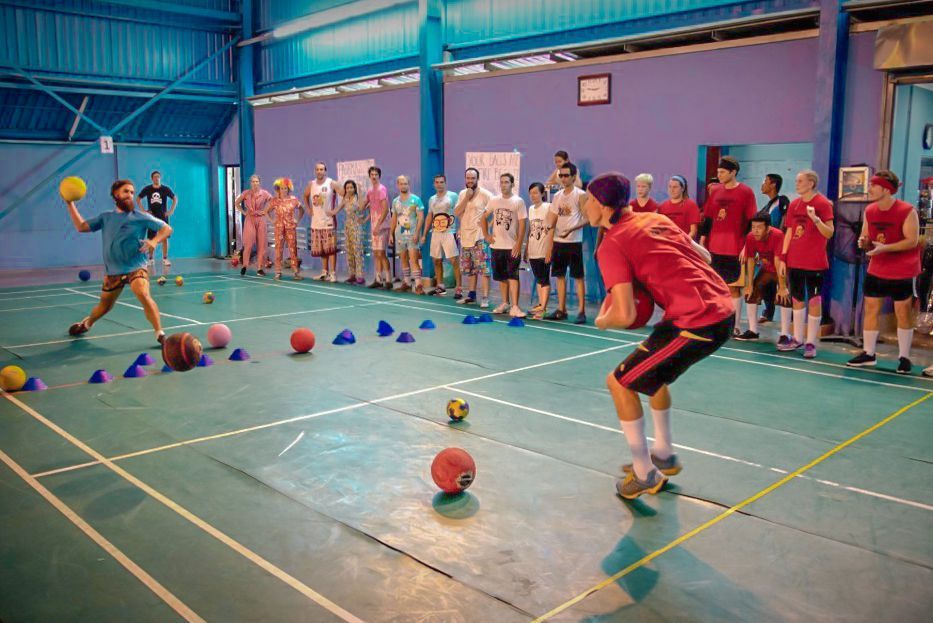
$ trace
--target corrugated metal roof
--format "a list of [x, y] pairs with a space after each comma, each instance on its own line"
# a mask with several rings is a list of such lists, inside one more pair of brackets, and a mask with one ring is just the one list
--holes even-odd
[[[234, 104], [211, 102], [193, 102], [181, 100], [160, 100], [116, 134], [115, 140], [130, 142], [187, 143], [210, 144], [226, 126], [235, 110]], [[67, 140], [75, 115], [45, 93], [38, 91], [2, 88], [0, 92], [0, 139]], [[105, 128], [113, 127], [147, 100], [140, 98], [118, 97], [101, 95], [90, 95], [85, 114]], [[87, 123], [81, 121], [72, 140], [96, 140], [100, 134]], [[82, 95], [69, 93], [62, 96], [78, 109], [83, 99]]]

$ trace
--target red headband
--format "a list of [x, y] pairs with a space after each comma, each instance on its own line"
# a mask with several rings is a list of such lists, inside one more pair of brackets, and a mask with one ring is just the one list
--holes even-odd
[[878, 185], [889, 190], [893, 194], [897, 192], [897, 187], [890, 180], [876, 175], [871, 177], [870, 184]]

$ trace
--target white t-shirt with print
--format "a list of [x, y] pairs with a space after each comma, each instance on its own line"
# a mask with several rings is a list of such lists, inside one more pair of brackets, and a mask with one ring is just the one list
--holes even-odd
[[[460, 220], [460, 232], [461, 244], [463, 248], [469, 248], [477, 244], [483, 237], [481, 223], [481, 219], [485, 217], [486, 206], [494, 195], [482, 187], [476, 189], [474, 196], [467, 205]], [[466, 188], [458, 194], [458, 205], [467, 193]]]
[[582, 228], [572, 232], [567, 236], [562, 237], [558, 234], [570, 228], [579, 226], [585, 218], [580, 206], [581, 197], [586, 194], [583, 190], [573, 187], [569, 195], [563, 189], [552, 198], [550, 212], [557, 215], [557, 220], [554, 241], [562, 243], [577, 243], [582, 242], [583, 236]]
[[493, 215], [492, 230], [494, 240], [490, 246], [494, 249], [510, 250], [515, 246], [520, 221], [527, 218], [527, 210], [524, 200], [516, 194], [506, 198], [501, 195], [497, 195], [486, 205], [486, 213]]
[[336, 194], [332, 186], [333, 179], [326, 177], [323, 183], [319, 184], [316, 179], [311, 183], [310, 192], [310, 200], [312, 211], [312, 215], [311, 228], [317, 230], [327, 230], [334, 229], [334, 224], [333, 211], [336, 205]]
[[548, 227], [547, 220], [550, 209], [550, 203], [544, 202], [537, 206], [532, 205], [528, 208], [529, 228], [529, 232], [527, 252], [529, 259], [543, 259], [546, 254]]

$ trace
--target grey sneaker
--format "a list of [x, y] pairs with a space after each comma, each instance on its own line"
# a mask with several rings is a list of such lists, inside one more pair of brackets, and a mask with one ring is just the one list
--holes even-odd
[[[683, 466], [676, 454], [672, 454], [668, 459], [661, 459], [652, 454], [650, 456], [653, 465], [665, 476], [673, 476], [678, 474], [682, 471]], [[633, 466], [630, 462], [622, 465], [621, 469], [625, 474], [633, 473]]]
[[805, 344], [803, 357], [809, 359], [814, 359], [817, 355], [817, 350], [815, 344]]
[[655, 494], [659, 492], [667, 482], [667, 478], [656, 469], [651, 471], [646, 480], [642, 481], [633, 473], [629, 474], [623, 479], [617, 480], [616, 486], [617, 494], [621, 497], [628, 500], [632, 500], [646, 493]]

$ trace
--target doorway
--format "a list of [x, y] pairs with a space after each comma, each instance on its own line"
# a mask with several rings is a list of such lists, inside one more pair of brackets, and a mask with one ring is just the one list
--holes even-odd
[[242, 221], [235, 208], [235, 201], [241, 192], [240, 166], [223, 166], [223, 171], [225, 206], [226, 222], [226, 234], [225, 255], [229, 257], [235, 253], [242, 243]]

